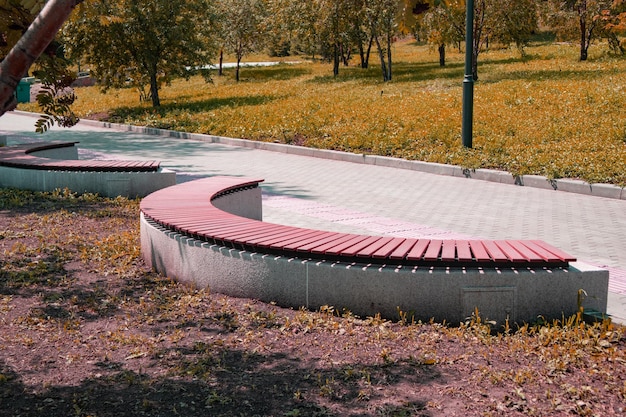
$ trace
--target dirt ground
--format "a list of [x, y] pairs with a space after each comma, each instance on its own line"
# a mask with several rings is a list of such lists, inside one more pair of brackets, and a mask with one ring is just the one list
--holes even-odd
[[435, 323], [414, 323], [401, 311], [396, 322], [374, 317], [361, 318], [329, 306], [317, 312], [289, 309], [248, 299], [238, 299], [180, 285], [150, 271], [139, 257], [138, 202], [121, 199], [109, 200], [60, 192], [46, 195], [0, 189], [0, 416], [445, 416], [567, 416], [609, 416], [626, 414], [626, 338], [624, 328], [607, 322], [590, 325], [572, 317], [560, 323], [493, 330], [476, 318], [460, 325], [448, 326]]

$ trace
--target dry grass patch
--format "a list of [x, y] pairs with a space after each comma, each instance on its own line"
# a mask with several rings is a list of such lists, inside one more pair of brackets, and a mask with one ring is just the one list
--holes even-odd
[[493, 168], [507, 170], [514, 174], [540, 174], [552, 178], [580, 178], [590, 182], [626, 184], [626, 120], [623, 116], [626, 100], [625, 59], [600, 55], [602, 47], [597, 47], [588, 62], [579, 62], [573, 45], [536, 43], [527, 49], [528, 56], [522, 59], [515, 50], [495, 50], [481, 54], [480, 79], [475, 88], [475, 127], [474, 150], [468, 151], [462, 147], [460, 138], [463, 54], [449, 50], [447, 67], [440, 69], [435, 52], [409, 41], [401, 41], [395, 47], [394, 81], [383, 85], [374, 56], [369, 71], [354, 67], [341, 67], [339, 78], [332, 78], [330, 64], [305, 62], [264, 68], [243, 68], [243, 82], [235, 83], [229, 69], [224, 77], [214, 76], [214, 84], [206, 84], [200, 77], [188, 81], [178, 80], [163, 89], [161, 109], [138, 103], [138, 93], [133, 90], [113, 90], [101, 95], [97, 87], [80, 89], [76, 109], [82, 118], [106, 114], [111, 121], [265, 141], [273, 141], [315, 147], [460, 165], [469, 168]]

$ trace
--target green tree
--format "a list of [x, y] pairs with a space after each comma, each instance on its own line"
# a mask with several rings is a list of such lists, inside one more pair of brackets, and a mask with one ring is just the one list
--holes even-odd
[[398, 32], [398, 25], [401, 19], [401, 14], [404, 5], [396, 0], [365, 0], [366, 14], [369, 23], [370, 33], [377, 47], [384, 81], [391, 81], [392, 77], [392, 45]]
[[220, 0], [218, 4], [221, 34], [226, 49], [235, 54], [236, 60], [236, 68], [235, 77], [238, 82], [240, 79], [240, 66], [242, 58], [247, 54], [261, 49], [264, 45], [264, 38], [266, 34], [267, 17], [265, 4], [263, 0]]
[[103, 88], [133, 86], [139, 89], [141, 98], [150, 99], [154, 107], [160, 106], [159, 90], [162, 85], [171, 81], [173, 77], [188, 77], [210, 63], [215, 53], [212, 1], [206, 0], [172, 1], [168, 0], [92, 0], [84, 3], [63, 30], [69, 53], [75, 59], [89, 63], [102, 84]]
[[524, 48], [528, 45], [532, 36], [538, 29], [538, 13], [536, 0], [501, 0], [492, 5], [496, 8], [495, 9], [493, 18], [494, 34], [497, 40], [506, 44], [514, 43], [517, 48], [524, 57], [525, 52]]
[[578, 39], [580, 50], [580, 60], [585, 61], [588, 57], [588, 50], [593, 41], [602, 34], [603, 27], [601, 18], [605, 12], [610, 10], [615, 0], [548, 0], [545, 5], [547, 9], [545, 12], [548, 22], [555, 30], [560, 38], [566, 40], [574, 40]]

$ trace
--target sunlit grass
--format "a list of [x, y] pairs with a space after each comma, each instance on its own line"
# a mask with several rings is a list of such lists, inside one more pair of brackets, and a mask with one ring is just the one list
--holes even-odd
[[394, 81], [385, 85], [374, 54], [368, 70], [352, 67], [341, 67], [339, 77], [333, 78], [330, 63], [307, 62], [306, 57], [289, 57], [302, 63], [266, 68], [243, 68], [241, 83], [235, 83], [231, 69], [222, 77], [214, 76], [214, 83], [208, 84], [198, 77], [189, 81], [177, 80], [162, 89], [162, 108], [155, 110], [147, 103], [139, 103], [139, 94], [133, 89], [114, 90], [102, 95], [97, 87], [79, 89], [76, 110], [81, 117], [101, 117], [106, 114], [111, 121], [257, 140], [299, 144], [307, 146], [454, 164], [470, 168], [486, 167], [506, 170], [514, 174], [538, 174], [553, 178], [579, 178], [590, 181], [626, 185], [626, 76], [626, 59], [605, 56], [602, 46], [593, 46], [589, 62], [578, 62], [576, 47], [563, 44], [538, 44], [528, 48], [526, 59], [513, 49], [491, 50], [480, 55], [479, 82], [475, 85], [474, 148], [470, 152], [461, 146], [463, 53], [449, 49], [447, 67], [439, 68], [437, 54], [427, 47], [405, 40], [395, 47]]

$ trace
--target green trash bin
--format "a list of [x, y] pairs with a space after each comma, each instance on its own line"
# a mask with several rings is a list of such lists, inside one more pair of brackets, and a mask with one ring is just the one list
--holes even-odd
[[16, 90], [16, 94], [17, 102], [20, 103], [29, 103], [30, 101], [30, 89], [31, 85], [30, 82], [28, 82], [23, 80], [19, 82], [19, 83]]

